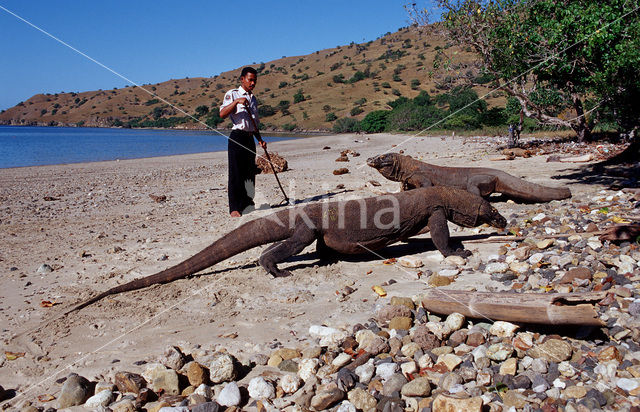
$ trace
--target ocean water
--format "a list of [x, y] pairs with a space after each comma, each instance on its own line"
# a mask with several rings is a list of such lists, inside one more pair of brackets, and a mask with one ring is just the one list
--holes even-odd
[[[216, 132], [206, 131], [88, 128], [10, 126], [0, 126], [0, 168], [76, 163], [123, 159], [130, 159], [227, 150], [227, 139]], [[286, 137], [263, 135], [264, 140], [268, 142], [291, 139], [297, 137], [287, 135]]]

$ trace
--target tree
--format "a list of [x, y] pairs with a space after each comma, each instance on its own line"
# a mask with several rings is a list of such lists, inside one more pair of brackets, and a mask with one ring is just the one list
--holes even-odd
[[378, 133], [382, 132], [386, 129], [387, 125], [387, 119], [391, 111], [385, 110], [376, 110], [378, 111], [373, 111], [367, 114], [360, 124], [362, 131], [369, 133]]
[[[620, 130], [635, 130], [640, 123], [640, 106], [630, 103], [640, 95], [640, 20], [637, 10], [640, 0], [613, 0], [605, 2], [588, 0], [438, 0], [439, 6], [444, 10], [442, 25], [451, 39], [463, 46], [471, 46], [484, 73], [494, 78], [488, 84], [517, 99], [524, 114], [545, 124], [572, 128], [580, 140], [588, 139], [590, 130], [585, 109], [585, 95], [594, 98], [599, 106], [593, 109], [614, 111]], [[408, 7], [411, 16], [418, 22], [424, 23], [426, 12]], [[441, 64], [444, 59], [441, 55], [437, 62], [441, 68], [451, 65]], [[566, 115], [566, 108], [571, 108], [572, 113]]]
[[205, 115], [209, 112], [209, 107], [205, 105], [199, 105], [201, 106], [197, 106], [195, 110], [196, 116], [197, 118], [201, 117]]

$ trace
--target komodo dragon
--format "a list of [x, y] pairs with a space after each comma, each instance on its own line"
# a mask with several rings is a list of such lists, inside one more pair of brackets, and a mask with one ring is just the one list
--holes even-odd
[[434, 187], [378, 196], [369, 198], [302, 205], [247, 222], [228, 233], [192, 257], [161, 272], [114, 287], [77, 305], [64, 314], [83, 308], [107, 296], [173, 281], [195, 273], [242, 252], [261, 245], [276, 242], [265, 250], [259, 258], [260, 265], [274, 277], [289, 276], [290, 272], [278, 269], [277, 264], [300, 252], [315, 240], [317, 249], [320, 253], [335, 252], [347, 254], [361, 253], [379, 249], [419, 233], [428, 225], [433, 243], [445, 256], [454, 255], [468, 256], [472, 253], [463, 249], [454, 250], [450, 245], [447, 220], [464, 227], [474, 227], [485, 223], [498, 228], [505, 228], [506, 219], [485, 200], [462, 190]]
[[490, 168], [454, 167], [437, 166], [416, 160], [409, 156], [393, 153], [388, 153], [367, 159], [367, 164], [376, 169], [385, 177], [393, 181], [401, 182], [403, 190], [413, 189], [418, 187], [441, 186], [448, 186], [460, 188], [484, 197], [497, 192], [511, 199], [529, 203], [546, 202], [553, 200], [560, 200], [572, 197], [569, 188], [554, 188], [532, 183], [499, 170]]

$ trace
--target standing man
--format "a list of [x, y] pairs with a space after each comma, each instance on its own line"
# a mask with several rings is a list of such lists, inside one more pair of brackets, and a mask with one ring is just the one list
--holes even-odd
[[[231, 117], [233, 125], [228, 144], [228, 163], [229, 167], [228, 184], [229, 209], [231, 217], [240, 217], [246, 208], [254, 205], [253, 198], [255, 184], [256, 164], [255, 166], [256, 146], [254, 140], [254, 134], [258, 131], [256, 127], [259, 121], [257, 117], [257, 99], [252, 93], [257, 81], [257, 71], [251, 67], [246, 67], [242, 69], [240, 80], [241, 84], [239, 88], [230, 90], [226, 93], [220, 111], [220, 118]], [[257, 135], [259, 143], [266, 151], [267, 144]]]

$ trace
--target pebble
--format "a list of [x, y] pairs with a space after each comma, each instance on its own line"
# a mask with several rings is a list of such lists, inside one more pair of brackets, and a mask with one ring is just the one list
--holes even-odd
[[275, 397], [275, 389], [272, 383], [266, 381], [263, 377], [256, 377], [251, 379], [248, 386], [248, 392], [250, 397], [257, 400], [270, 399]]
[[490, 346], [486, 349], [486, 356], [490, 359], [496, 361], [503, 361], [507, 359], [513, 352], [514, 348], [510, 344], [504, 343], [497, 343], [499, 344], [494, 344]]
[[85, 378], [72, 372], [66, 379], [62, 387], [58, 400], [58, 409], [67, 408], [73, 406], [82, 405], [90, 396], [90, 382]]
[[407, 383], [402, 386], [401, 393], [403, 396], [418, 397], [423, 397], [428, 396], [431, 392], [431, 386], [428, 377], [419, 377]]
[[364, 411], [375, 410], [377, 405], [377, 401], [375, 397], [366, 391], [360, 388], [355, 388], [348, 393], [348, 400], [354, 408], [354, 410], [360, 410]]
[[238, 385], [234, 382], [229, 382], [224, 386], [220, 392], [217, 397], [217, 401], [220, 405], [230, 407], [239, 405], [241, 401], [241, 396], [240, 391]]
[[301, 378], [296, 375], [290, 374], [284, 374], [280, 379], [279, 384], [283, 391], [290, 394], [296, 392], [300, 387], [301, 382]]
[[572, 354], [572, 348], [570, 344], [560, 339], [550, 339], [538, 346], [534, 346], [528, 351], [528, 355], [534, 358], [542, 358], [552, 362], [561, 362], [570, 358]]
[[94, 395], [87, 399], [84, 405], [87, 408], [96, 408], [101, 406], [104, 407], [108, 406], [112, 402], [113, 398], [113, 392], [109, 390], [103, 390]]
[[512, 337], [519, 326], [505, 321], [497, 321], [493, 323], [490, 329], [490, 334], [500, 337]]
[[234, 359], [229, 354], [223, 353], [215, 353], [209, 365], [210, 382], [217, 383], [228, 382], [234, 380], [236, 376], [236, 372], [234, 364]]

